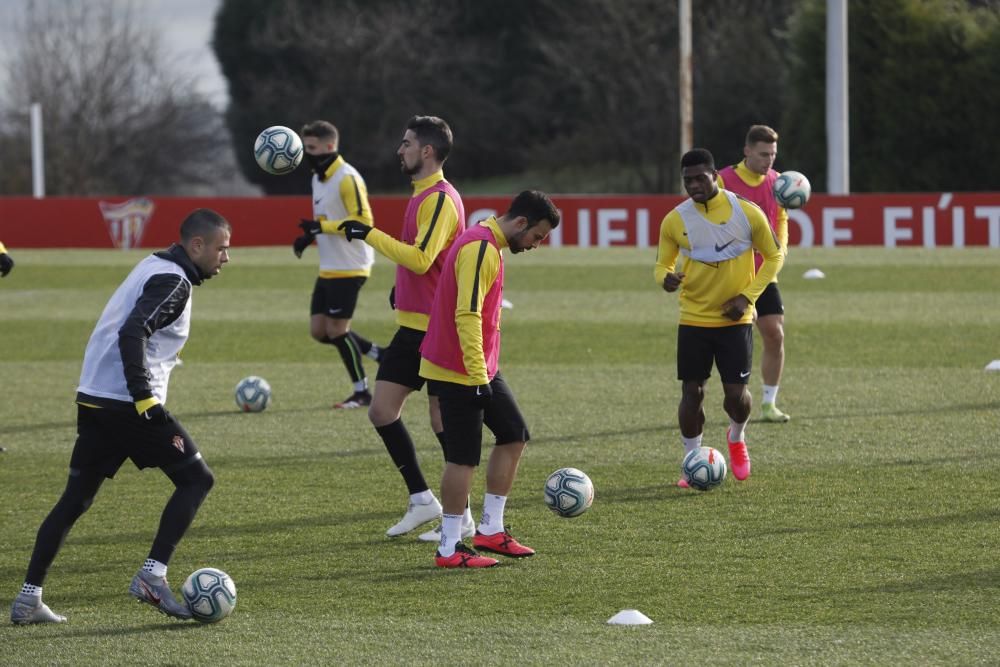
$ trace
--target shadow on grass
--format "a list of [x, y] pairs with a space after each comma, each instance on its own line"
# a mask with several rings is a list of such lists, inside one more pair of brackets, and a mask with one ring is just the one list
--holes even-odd
[[[98, 627], [87, 629], [68, 629], [63, 625], [52, 625], [44, 626], [51, 631], [45, 632], [36, 632], [25, 638], [32, 640], [47, 640], [80, 637], [108, 637], [138, 635], [153, 632], [164, 632], [188, 631], [206, 626], [201, 623], [179, 621], [174, 623], [167, 622], [134, 626], [125, 628], [117, 627], [106, 628]], [[22, 626], [26, 627], [40, 627], [38, 626]]]
[[853, 522], [840, 525], [823, 524], [817, 527], [796, 526], [756, 529], [754, 534], [761, 535], [807, 534], [812, 533], [835, 533], [854, 530], [869, 531], [886, 531], [896, 529], [906, 530], [927, 528], [948, 527], [971, 523], [994, 523], [1000, 520], [1000, 508], [971, 512], [922, 517], [893, 519], [885, 518], [869, 522]]
[[[898, 417], [946, 413], [951, 414], [966, 412], [986, 411], [1000, 409], [1000, 403], [994, 402], [986, 402], [982, 403], [942, 404], [931, 407], [920, 407], [898, 410], [884, 410], [870, 409], [851, 411], [846, 411], [830, 414], [818, 414], [794, 417], [790, 423], [813, 422], [859, 418], [886, 417]], [[755, 427], [782, 427], [787, 425], [780, 423], [762, 421], [752, 415], [751, 424]]]

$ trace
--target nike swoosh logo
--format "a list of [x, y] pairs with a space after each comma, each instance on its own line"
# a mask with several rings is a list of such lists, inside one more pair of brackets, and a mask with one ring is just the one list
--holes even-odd
[[342, 311], [342, 308], [337, 308], [333, 309], [329, 309], [328, 312], [330, 315], [338, 313]]
[[315, 205], [319, 205], [322, 201], [322, 199], [315, 199], [314, 202]]
[[741, 378], [744, 378], [749, 376], [750, 374], [750, 372], [748, 371], [746, 372], [742, 372], [739, 374]]
[[716, 252], [720, 252], [722, 251], [732, 243], [734, 242], [734, 240], [730, 240], [730, 241], [720, 246], [720, 245], [716, 244], [714, 247]]
[[140, 584], [144, 590], [147, 596], [157, 605], [161, 602], [161, 598], [155, 594], [155, 592], [144, 582], [140, 580]]

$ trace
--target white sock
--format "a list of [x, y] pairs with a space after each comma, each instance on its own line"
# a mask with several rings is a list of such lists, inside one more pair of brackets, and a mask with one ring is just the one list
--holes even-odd
[[507, 497], [493, 494], [486, 493], [484, 501], [482, 520], [478, 527], [479, 532], [485, 535], [494, 535], [504, 530], [503, 521], [504, 510]]
[[378, 345], [372, 344], [371, 348], [365, 355], [369, 357], [377, 360], [381, 351]]
[[461, 527], [462, 515], [443, 514], [441, 525], [441, 537], [438, 549], [438, 553], [444, 557], [452, 556], [455, 552], [455, 547], [461, 540]]
[[153, 576], [162, 578], [166, 576], [167, 570], [167, 565], [156, 560], [147, 558], [144, 563], [142, 569], [147, 572], [153, 574]]
[[692, 438], [689, 438], [682, 436], [682, 440], [685, 450], [685, 455], [696, 449], [700, 448], [702, 445], [703, 434], [700, 434]]
[[21, 594], [41, 598], [42, 592], [42, 586], [36, 586], [25, 582], [22, 587]]
[[469, 504], [467, 504], [463, 515], [463, 524], [473, 523], [474, 520], [471, 511]]
[[432, 503], [434, 499], [433, 493], [429, 489], [418, 493], [410, 495], [410, 501], [416, 505], [426, 505]]
[[745, 428], [748, 422], [738, 423], [731, 419], [730, 429], [728, 434], [729, 442], [737, 443], [745, 440]]
[[762, 404], [775, 404], [777, 394], [779, 389], [779, 385], [766, 385], [766, 384], [761, 387], [763, 392], [762, 399]]
[[353, 383], [353, 387], [355, 392], [363, 392], [368, 389], [368, 385], [367, 378], [364, 378], [363, 380]]

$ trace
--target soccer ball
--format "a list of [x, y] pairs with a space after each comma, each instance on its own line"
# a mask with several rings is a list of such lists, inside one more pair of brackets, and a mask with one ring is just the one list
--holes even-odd
[[775, 198], [782, 207], [788, 209], [796, 209], [805, 205], [809, 199], [811, 192], [811, 186], [809, 180], [802, 173], [795, 171], [785, 171], [775, 180], [773, 191]]
[[234, 395], [237, 406], [244, 412], [260, 412], [267, 408], [271, 401], [271, 388], [268, 382], [259, 376], [248, 376], [240, 381], [235, 388]]
[[291, 172], [299, 165], [303, 158], [303, 145], [299, 136], [292, 130], [284, 126], [276, 125], [267, 128], [260, 133], [254, 142], [254, 156], [257, 163], [264, 171], [276, 175], [283, 175]]
[[194, 618], [198, 621], [205, 623], [215, 623], [227, 617], [233, 610], [236, 604], [237, 596], [236, 587], [229, 575], [218, 569], [206, 567], [197, 570], [190, 575], [184, 583], [181, 590], [182, 595]]
[[684, 458], [681, 465], [681, 474], [690, 486], [698, 490], [707, 491], [719, 485], [725, 480], [727, 472], [727, 464], [722, 454], [717, 449], [709, 447], [701, 447], [688, 453]]
[[589, 477], [583, 472], [575, 468], [559, 468], [546, 479], [544, 490], [544, 497], [546, 505], [555, 513], [563, 517], [574, 517], [583, 513], [591, 506], [594, 495], [594, 487]]

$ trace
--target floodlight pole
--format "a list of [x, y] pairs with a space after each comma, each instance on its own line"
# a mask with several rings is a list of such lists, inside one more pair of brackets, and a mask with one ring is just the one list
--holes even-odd
[[850, 194], [849, 148], [848, 83], [848, 47], [847, 0], [827, 0], [826, 49], [826, 110], [828, 189], [829, 194]]
[[30, 123], [32, 166], [33, 196], [37, 199], [44, 198], [45, 194], [44, 164], [43, 143], [42, 112], [40, 103], [32, 103], [30, 107]]
[[[691, 0], [678, 0], [679, 50], [679, 73], [678, 86], [679, 90], [680, 154], [682, 155], [691, 150], [693, 142], [692, 55]], [[678, 192], [683, 194], [684, 190], [680, 182]]]

